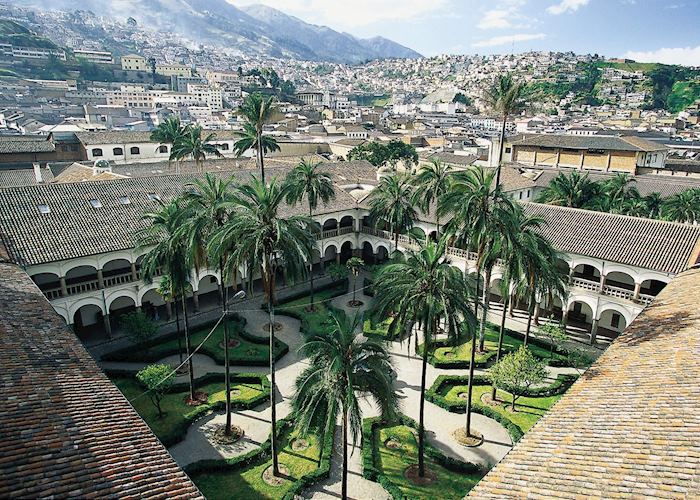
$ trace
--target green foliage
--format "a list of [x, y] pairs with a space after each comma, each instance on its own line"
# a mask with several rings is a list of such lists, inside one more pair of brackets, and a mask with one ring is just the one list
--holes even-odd
[[514, 410], [516, 401], [520, 395], [528, 390], [534, 385], [538, 384], [545, 380], [547, 374], [544, 363], [533, 355], [524, 345], [515, 352], [508, 354], [497, 363], [490, 368], [488, 377], [496, 387], [512, 394], [512, 406]]
[[361, 258], [357, 257], [352, 257], [347, 261], [346, 266], [350, 274], [351, 274], [355, 277], [357, 277], [365, 264], [365, 263]]
[[565, 328], [561, 325], [548, 323], [543, 325], [538, 328], [538, 334], [546, 339], [550, 343], [552, 347], [551, 354], [553, 355], [554, 348], [560, 345], [568, 339]]
[[[677, 82], [682, 82], [692, 80], [700, 76], [700, 71], [683, 66], [667, 65], [657, 65], [646, 74], [651, 79], [653, 91], [653, 102], [652, 106], [655, 108], [665, 108], [670, 105], [669, 99]], [[672, 98], [672, 103], [676, 106], [680, 103], [677, 95]]]
[[700, 99], [700, 81], [677, 81], [674, 84], [666, 100], [666, 107], [670, 112], [675, 113], [682, 111]]
[[349, 270], [348, 267], [337, 263], [333, 263], [327, 267], [326, 271], [333, 281], [339, 281], [347, 278], [349, 274]]
[[378, 167], [388, 165], [395, 168], [399, 161], [403, 161], [406, 166], [416, 165], [418, 162], [418, 155], [414, 147], [399, 140], [395, 139], [386, 144], [375, 141], [366, 142], [357, 146], [350, 151], [347, 156], [349, 161], [356, 160], [366, 160]]
[[455, 96], [453, 100], [454, 103], [460, 103], [466, 106], [471, 106], [473, 103], [471, 99], [467, 96], [464, 94], [460, 92], [458, 92]]
[[140, 311], [135, 312], [123, 315], [120, 320], [120, 324], [129, 340], [136, 344], [140, 344], [149, 341], [157, 333], [158, 329], [157, 325], [144, 313]]
[[174, 383], [175, 373], [170, 366], [162, 364], [153, 364], [145, 367], [136, 374], [136, 379], [145, 387], [149, 398], [158, 411], [158, 418], [162, 418], [163, 414], [161, 406], [161, 401], [164, 395]]

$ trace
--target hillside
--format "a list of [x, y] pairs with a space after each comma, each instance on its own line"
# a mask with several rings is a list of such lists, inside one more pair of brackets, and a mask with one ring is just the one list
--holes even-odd
[[10, 44], [17, 47], [29, 47], [40, 48], [57, 49], [58, 47], [48, 39], [37, 35], [33, 33], [27, 28], [11, 20], [4, 19], [0, 19], [0, 43], [6, 44]]

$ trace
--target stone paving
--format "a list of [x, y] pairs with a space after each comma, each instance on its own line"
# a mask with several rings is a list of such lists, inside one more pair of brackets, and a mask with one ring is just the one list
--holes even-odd
[[[220, 413], [208, 415], [198, 420], [190, 427], [184, 440], [168, 450], [182, 467], [198, 460], [229, 458], [246, 453], [268, 438], [270, 423], [270, 402], [251, 410], [235, 411], [232, 422], [245, 430], [245, 438], [240, 442], [230, 446], [213, 445], [208, 438], [214, 428], [224, 422], [224, 415]], [[451, 413], [426, 401], [425, 414], [427, 436], [430, 442], [448, 456], [480, 464], [489, 467], [497, 463], [512, 447], [511, 439], [505, 428], [495, 421], [482, 415], [472, 414], [473, 427], [484, 435], [484, 444], [476, 448], [467, 448], [456, 443], [451, 435], [454, 430], [465, 425], [466, 415]], [[278, 314], [274, 320], [282, 324], [282, 330], [275, 335], [289, 345], [291, 351], [277, 363], [277, 409], [278, 419], [290, 414], [295, 379], [307, 364], [298, 352], [303, 340], [299, 331], [300, 321]], [[416, 420], [419, 413], [421, 360], [414, 353], [415, 346], [405, 341], [388, 344], [397, 374], [396, 386], [402, 412]], [[348, 491], [352, 498], [375, 499], [390, 498], [381, 486], [362, 477], [360, 448], [356, 448], [350, 458]], [[340, 497], [342, 448], [338, 425], [330, 477], [304, 492], [306, 497], [316, 499]], [[255, 334], [268, 320], [268, 314], [262, 310], [253, 309], [247, 304], [237, 312], [248, 320], [248, 331]], [[373, 300], [359, 290], [356, 297], [364, 303], [359, 309], [348, 306], [351, 294], [334, 298], [332, 304], [350, 314], [363, 314]], [[198, 354], [194, 356], [195, 376], [200, 377], [207, 373], [223, 373], [224, 367], [207, 356]], [[105, 362], [100, 364], [104, 369], [115, 368], [137, 371], [144, 363]], [[467, 370], [439, 370], [428, 364], [427, 387], [442, 373], [467, 374]], [[231, 366], [231, 372], [247, 372], [268, 373], [268, 367]], [[367, 400], [362, 402], [364, 417], [376, 416], [377, 412]], [[572, 368], [549, 368], [551, 379], [562, 373], [576, 373]], [[178, 363], [179, 356], [171, 356], [161, 361], [171, 364]], [[186, 375], [180, 375], [178, 381], [187, 379]], [[476, 374], [484, 374], [482, 370], [476, 370]]]

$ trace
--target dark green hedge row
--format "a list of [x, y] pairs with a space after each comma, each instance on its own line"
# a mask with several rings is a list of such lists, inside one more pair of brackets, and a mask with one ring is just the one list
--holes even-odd
[[[148, 363], [158, 361], [166, 357], [180, 354], [176, 347], [158, 352], [149, 352], [149, 348], [164, 342], [177, 339], [178, 334], [176, 332], [139, 344], [120, 349], [106, 354], [100, 358], [104, 361], [129, 362], [133, 360], [134, 351], [141, 351], [140, 360]], [[238, 335], [243, 339], [249, 342], [261, 345], [270, 343], [268, 338], [251, 334], [245, 330], [246, 324], [246, 319], [233, 313], [231, 323], [237, 323], [239, 328]], [[211, 349], [203, 345], [198, 352], [209, 356], [219, 364], [224, 364], [223, 352]], [[267, 366], [267, 361], [250, 360], [245, 358], [240, 358], [231, 361], [239, 366]], [[277, 361], [289, 352], [289, 345], [277, 339], [276, 343], [277, 351], [275, 357]], [[210, 321], [196, 328], [201, 329], [212, 328], [218, 321]]]
[[[269, 435], [267, 439], [257, 448], [241, 456], [222, 460], [200, 460], [189, 465], [184, 468], [187, 474], [191, 476], [202, 473], [219, 472], [233, 472], [262, 464], [271, 458], [271, 439]], [[300, 478], [293, 484], [288, 492], [283, 496], [283, 500], [293, 500], [305, 488], [310, 486], [320, 480], [328, 477], [330, 472], [335, 422], [329, 420], [323, 432], [320, 463], [316, 470]], [[295, 424], [291, 416], [278, 420], [277, 432], [278, 436]]]
[[[314, 292], [316, 293], [337, 288], [344, 290], [340, 295], [347, 292], [349, 285], [349, 280], [346, 278], [339, 281], [332, 281], [323, 285], [314, 288]], [[276, 307], [280, 307], [284, 305], [309, 296], [310, 294], [308, 289], [304, 289], [277, 301], [275, 305]], [[267, 304], [264, 304], [262, 308], [267, 309]]]
[[[400, 414], [394, 421], [388, 422], [379, 417], [367, 418], [363, 420], [363, 441], [362, 449], [363, 477], [382, 485], [395, 500], [403, 500], [405, 496], [399, 487], [383, 474], [379, 466], [379, 460], [375, 432], [378, 427], [384, 427], [396, 425], [403, 425], [417, 429], [418, 425], [412, 418]], [[447, 469], [455, 472], [468, 474], [481, 471], [480, 465], [459, 460], [446, 456], [425, 440], [425, 454]]]

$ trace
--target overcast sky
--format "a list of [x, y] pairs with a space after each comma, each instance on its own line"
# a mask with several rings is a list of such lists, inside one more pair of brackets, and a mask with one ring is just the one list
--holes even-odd
[[382, 0], [227, 0], [237, 6], [262, 3], [315, 24], [321, 24], [362, 37], [381, 35], [410, 47], [428, 56], [446, 53], [505, 53], [534, 50], [573, 51], [577, 53], [594, 53], [617, 57], [626, 56], [637, 60], [694, 65], [700, 65], [700, 0]]

